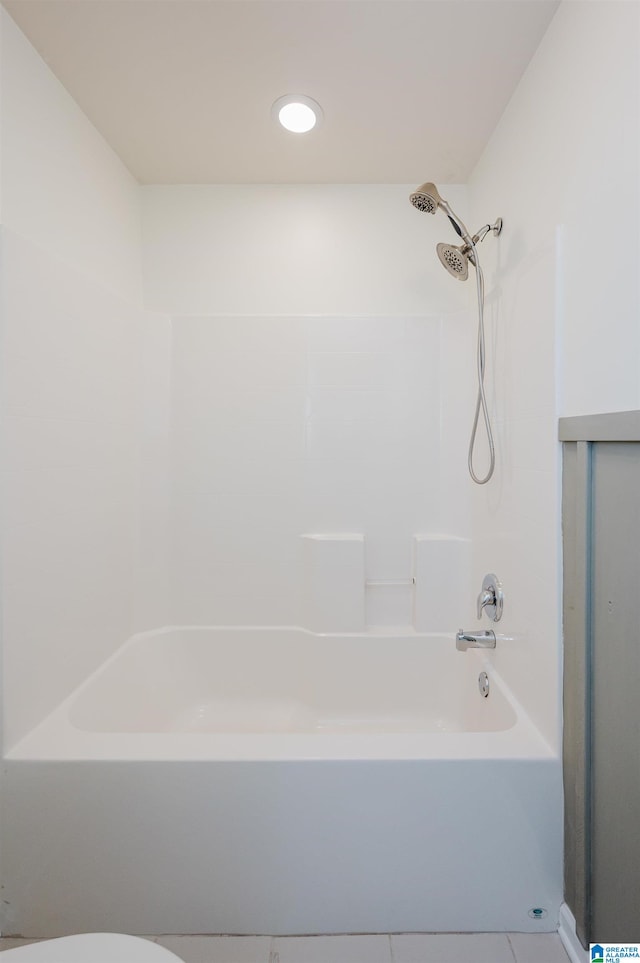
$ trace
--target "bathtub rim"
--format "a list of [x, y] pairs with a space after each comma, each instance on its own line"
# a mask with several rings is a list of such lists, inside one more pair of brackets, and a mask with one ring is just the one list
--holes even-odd
[[[490, 759], [558, 759], [558, 754], [537, 728], [485, 652], [473, 649], [459, 656], [475, 661], [478, 672], [485, 670], [498, 686], [515, 714], [515, 723], [505, 730], [426, 733], [273, 733], [105, 732], [82, 730], [71, 724], [69, 711], [74, 701], [104, 669], [117, 659], [125, 648], [142, 639], [174, 633], [264, 631], [298, 632], [313, 638], [368, 638], [443, 640], [449, 636], [446, 632], [421, 633], [405, 626], [355, 632], [320, 633], [295, 625], [170, 625], [135, 633], [129, 637], [37, 725], [3, 753], [7, 761], [150, 761], [193, 762], [384, 761]], [[452, 633], [451, 646], [456, 645]]]

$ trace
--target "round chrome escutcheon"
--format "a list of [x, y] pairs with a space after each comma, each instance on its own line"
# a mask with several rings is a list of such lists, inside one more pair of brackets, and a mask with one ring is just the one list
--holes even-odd
[[479, 674], [478, 681], [478, 685], [481, 696], [485, 698], [489, 696], [490, 687], [489, 680], [487, 673], [483, 671]]

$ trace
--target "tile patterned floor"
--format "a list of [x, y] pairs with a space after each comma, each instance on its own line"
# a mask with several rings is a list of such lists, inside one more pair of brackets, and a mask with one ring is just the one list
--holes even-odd
[[[186, 963], [568, 963], [569, 959], [557, 934], [489, 934], [417, 934], [358, 936], [272, 937], [169, 936], [153, 937], [153, 941], [171, 950]], [[0, 951], [33, 942], [28, 940], [0, 939]]]

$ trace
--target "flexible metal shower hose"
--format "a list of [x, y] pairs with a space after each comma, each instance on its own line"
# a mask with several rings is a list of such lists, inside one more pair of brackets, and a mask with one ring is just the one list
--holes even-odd
[[[478, 310], [477, 364], [478, 392], [474, 420], [471, 435], [468, 454], [468, 467], [471, 478], [477, 485], [485, 485], [493, 475], [495, 467], [495, 449], [491, 424], [484, 387], [485, 361], [484, 301], [484, 279], [475, 244], [471, 241], [476, 271]], [[484, 477], [478, 477], [474, 468], [474, 452], [477, 436], [479, 417], [481, 409], [485, 426], [490, 454], [490, 462], [488, 470]]]

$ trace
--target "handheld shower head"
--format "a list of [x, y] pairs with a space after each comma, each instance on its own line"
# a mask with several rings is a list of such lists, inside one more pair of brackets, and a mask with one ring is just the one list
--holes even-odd
[[438, 208], [442, 203], [442, 199], [437, 189], [433, 183], [427, 182], [416, 189], [410, 196], [410, 201], [413, 206], [420, 211], [435, 214]]
[[427, 182], [417, 188], [410, 196], [410, 201], [414, 207], [420, 211], [435, 214], [439, 207], [445, 212], [456, 232], [468, 245], [471, 241], [470, 236], [463, 222], [457, 217], [448, 204], [441, 196], [435, 185], [431, 182]]

